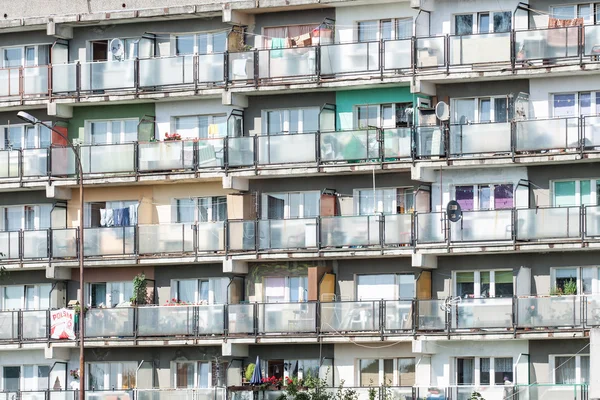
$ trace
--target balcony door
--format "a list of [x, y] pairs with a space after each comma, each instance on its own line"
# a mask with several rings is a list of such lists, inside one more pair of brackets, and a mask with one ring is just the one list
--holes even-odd
[[174, 375], [175, 387], [179, 389], [204, 388], [208, 388], [212, 386], [212, 365], [208, 362], [186, 362], [176, 362], [174, 368], [173, 367]]

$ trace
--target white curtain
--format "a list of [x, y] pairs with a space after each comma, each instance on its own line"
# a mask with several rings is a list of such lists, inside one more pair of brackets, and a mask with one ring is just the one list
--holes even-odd
[[392, 274], [381, 274], [379, 275], [359, 275], [357, 278], [357, 300], [378, 300], [382, 299], [387, 300], [396, 300], [396, 293], [395, 276]]
[[196, 303], [195, 295], [196, 289], [197, 291], [198, 281], [196, 280], [180, 280], [177, 285], [178, 291], [177, 296], [178, 294], [177, 300], [190, 303]]
[[576, 384], [576, 357], [566, 356], [564, 357], [555, 357], [555, 384]]

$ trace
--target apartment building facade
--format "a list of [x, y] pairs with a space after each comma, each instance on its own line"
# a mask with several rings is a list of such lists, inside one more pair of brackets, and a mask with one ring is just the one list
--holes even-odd
[[[0, 236], [0, 319], [0, 393], [8, 398], [73, 397], [75, 385], [85, 386], [89, 397], [161, 400], [181, 395], [191, 399], [248, 399], [254, 394], [245, 374], [258, 358], [263, 377], [283, 380], [260, 395], [275, 400], [285, 389], [285, 379], [321, 379], [327, 390], [352, 387], [359, 399], [390, 399], [469, 399], [475, 391], [486, 399], [584, 399], [600, 397], [598, 382], [591, 371], [600, 366], [596, 328], [600, 325], [600, 174], [597, 167], [600, 144], [600, 2], [423, 0], [419, 1], [278, 0], [194, 2], [190, 0], [76, 1], [68, 4], [31, 1], [29, 9], [4, 1], [4, 19], [0, 21]], [[84, 314], [86, 330], [86, 376], [76, 377], [79, 363], [77, 338], [56, 338], [51, 327], [55, 310], [72, 309], [81, 288], [77, 265], [82, 253], [86, 269]], [[53, 128], [23, 122], [16, 115], [23, 110]], [[456, 221], [447, 208], [455, 200], [463, 213]], [[79, 207], [78, 179], [84, 180], [84, 208]], [[136, 294], [141, 281], [145, 287], [143, 300]], [[76, 155], [61, 135], [74, 144]]]

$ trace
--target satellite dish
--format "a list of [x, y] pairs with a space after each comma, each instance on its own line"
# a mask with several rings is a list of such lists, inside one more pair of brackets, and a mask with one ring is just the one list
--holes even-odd
[[460, 204], [455, 200], [453, 200], [448, 203], [447, 208], [447, 217], [450, 222], [458, 222], [462, 217], [462, 212]]
[[435, 113], [437, 118], [441, 121], [448, 121], [450, 116], [450, 110], [448, 104], [442, 101], [436, 104], [435, 109]]
[[122, 61], [124, 58], [124, 45], [122, 40], [118, 38], [116, 38], [111, 40], [109, 44], [110, 50], [112, 55], [115, 60]]

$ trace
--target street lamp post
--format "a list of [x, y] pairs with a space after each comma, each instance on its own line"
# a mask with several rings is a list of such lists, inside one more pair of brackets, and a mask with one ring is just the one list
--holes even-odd
[[41, 125], [49, 129], [64, 139], [73, 152], [78, 171], [79, 197], [80, 212], [79, 235], [78, 245], [79, 249], [78, 259], [79, 263], [80, 292], [79, 299], [80, 312], [79, 317], [79, 342], [80, 340], [79, 369], [80, 384], [79, 395], [79, 400], [85, 400], [85, 367], [84, 344], [85, 333], [84, 330], [85, 325], [84, 321], [85, 299], [84, 293], [85, 289], [84, 278], [84, 198], [83, 169], [80, 157], [72, 142], [62, 133], [57, 130], [53, 127], [24, 111], [20, 111], [17, 115], [21, 120], [34, 125]]

